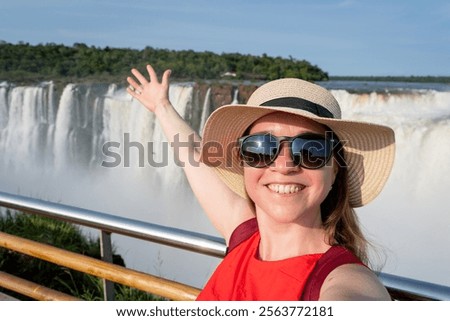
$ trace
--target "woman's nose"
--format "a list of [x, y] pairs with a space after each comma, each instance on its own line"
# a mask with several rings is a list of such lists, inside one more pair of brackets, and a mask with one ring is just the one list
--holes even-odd
[[272, 169], [282, 173], [289, 173], [293, 171], [298, 171], [300, 166], [296, 166], [292, 158], [290, 150], [289, 145], [285, 143], [281, 143], [283, 144], [280, 147], [281, 149], [277, 157], [273, 163], [271, 167]]

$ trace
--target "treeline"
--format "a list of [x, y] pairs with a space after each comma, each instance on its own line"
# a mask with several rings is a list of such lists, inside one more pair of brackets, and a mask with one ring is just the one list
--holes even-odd
[[415, 76], [410, 76], [330, 76], [328, 80], [334, 80], [357, 81], [369, 81], [390, 82], [410, 82], [433, 83], [450, 83], [450, 77], [446, 76]]
[[214, 80], [226, 78], [242, 80], [270, 80], [285, 77], [295, 77], [313, 81], [328, 80], [328, 74], [309, 62], [292, 58], [270, 57], [265, 54], [259, 56], [230, 53], [216, 54], [212, 52], [196, 52], [192, 50], [186, 50], [178, 51], [148, 47], [142, 50], [118, 48], [88, 46], [81, 43], [76, 43], [72, 46], [51, 43], [35, 45], [24, 43], [12, 44], [0, 40], [0, 80], [17, 81], [53, 80], [65, 78], [80, 80], [121, 81], [129, 74], [132, 67], [143, 69], [147, 63], [151, 63], [159, 73], [169, 68], [173, 71], [172, 77], [181, 80]]

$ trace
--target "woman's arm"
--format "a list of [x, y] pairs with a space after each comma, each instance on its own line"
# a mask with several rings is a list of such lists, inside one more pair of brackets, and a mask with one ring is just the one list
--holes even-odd
[[373, 272], [365, 266], [357, 264], [346, 264], [337, 268], [330, 273], [325, 280], [321, 288], [319, 300], [326, 301], [390, 301], [391, 297], [386, 289]]
[[228, 242], [230, 236], [236, 226], [253, 216], [252, 208], [247, 200], [243, 199], [228, 188], [217, 175], [214, 169], [207, 166], [200, 162], [200, 146], [201, 138], [177, 112], [170, 102], [168, 97], [170, 70], [165, 70], [160, 83], [155, 71], [151, 66], [147, 65], [149, 80], [144, 77], [138, 70], [132, 68], [132, 73], [136, 79], [128, 76], [127, 80], [131, 87], [127, 89], [128, 93], [144, 105], [147, 109], [155, 114], [169, 142], [183, 147], [177, 148], [177, 157], [181, 164], [193, 191], [212, 223]]

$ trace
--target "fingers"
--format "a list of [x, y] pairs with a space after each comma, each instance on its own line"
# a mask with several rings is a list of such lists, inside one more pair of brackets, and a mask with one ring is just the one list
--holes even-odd
[[[147, 70], [149, 74], [150, 78], [150, 81], [153, 81], [158, 82], [158, 77], [155, 71], [151, 65], [147, 65]], [[171, 72], [169, 69], [164, 72], [161, 80], [161, 84], [166, 84], [166, 86], [169, 82], [169, 79]]]
[[127, 77], [127, 80], [130, 85], [135, 89], [141, 88], [141, 86], [131, 77]]
[[150, 80], [151, 81], [156, 81], [157, 83], [158, 79], [157, 75], [156, 73], [152, 66], [148, 64], [146, 67], [149, 74]]
[[126, 91], [128, 91], [126, 92], [132, 96], [132, 97], [137, 98], [138, 96], [134, 89], [132, 89], [129, 87], [127, 87]]
[[133, 86], [130, 85], [126, 90], [129, 94], [135, 98], [138, 98], [141, 93], [139, 90], [135, 90]]
[[[127, 77], [127, 82], [131, 85], [127, 88], [127, 92], [131, 94], [135, 98], [139, 96], [147, 86], [152, 83], [158, 85], [158, 77], [155, 71], [151, 65], [147, 65], [147, 70], [149, 74], [149, 81], [136, 69], [134, 67], [131, 71], [137, 80], [137, 81], [132, 77]], [[161, 81], [161, 85], [167, 88], [169, 87], [169, 79], [171, 74], [171, 70], [167, 69], [163, 74]]]
[[142, 85], [144, 85], [148, 83], [148, 81], [137, 69], [133, 68], [131, 71], [132, 73], [138, 80]]
[[127, 92], [128, 92], [134, 96], [136, 95], [140, 95], [142, 92], [142, 86], [137, 83], [132, 77], [127, 77], [127, 80], [130, 86], [127, 88]]
[[168, 86], [169, 84], [169, 79], [171, 74], [171, 70], [167, 70], [163, 73], [162, 80], [163, 81], [161, 81], [163, 85]]

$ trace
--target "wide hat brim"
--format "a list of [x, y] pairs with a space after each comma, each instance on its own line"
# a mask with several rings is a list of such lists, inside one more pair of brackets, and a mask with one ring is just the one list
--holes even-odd
[[349, 198], [350, 206], [357, 207], [365, 205], [374, 199], [382, 190], [389, 176], [394, 162], [395, 150], [395, 137], [392, 129], [382, 125], [364, 122], [332, 118], [320, 117], [309, 111], [287, 107], [243, 105], [238, 104], [220, 107], [210, 115], [204, 127], [202, 141], [203, 142], [201, 159], [206, 165], [214, 167], [222, 181], [232, 190], [243, 198], [248, 198], [244, 183], [244, 171], [237, 150], [237, 142], [251, 124], [263, 116], [276, 112], [283, 112], [294, 115], [305, 117], [330, 128], [339, 138], [343, 145], [345, 158], [348, 169]]

